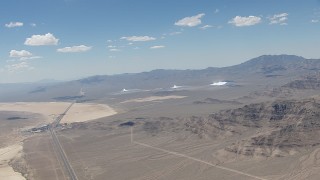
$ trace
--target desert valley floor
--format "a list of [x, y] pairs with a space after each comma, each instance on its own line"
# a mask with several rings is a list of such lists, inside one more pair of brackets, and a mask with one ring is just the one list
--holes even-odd
[[[290, 70], [291, 75], [265, 75], [240, 77], [234, 76], [232, 80], [221, 86], [198, 84], [164, 89], [142, 90], [136, 89], [125, 91], [111, 91], [102, 93], [98, 80], [96, 92], [85, 96], [61, 96], [62, 91], [52, 92], [59, 88], [55, 86], [50, 90], [33, 92], [22, 102], [3, 100], [0, 106], [0, 179], [13, 180], [57, 180], [70, 179], [66, 166], [56, 142], [53, 137], [52, 128], [77, 179], [82, 180], [185, 180], [240, 179], [284, 180], [319, 179], [320, 175], [320, 98], [320, 77], [317, 72], [307, 76], [295, 75]], [[71, 92], [70, 87], [64, 85], [65, 89]], [[95, 91], [93, 84], [88, 85]], [[55, 125], [57, 119], [62, 121]], [[12, 98], [7, 96], [2, 99]]]

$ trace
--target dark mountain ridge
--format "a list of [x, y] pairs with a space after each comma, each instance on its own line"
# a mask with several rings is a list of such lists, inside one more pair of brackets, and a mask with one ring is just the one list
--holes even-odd
[[244, 73], [243, 75], [254, 73], [270, 74], [275, 72], [300, 71], [309, 70], [313, 71], [320, 70], [320, 60], [316, 59], [306, 59], [300, 56], [290, 55], [265, 55], [258, 57], [237, 65], [226, 67], [217, 68], [215, 67], [210, 67], [205, 69], [197, 70], [193, 70], [189, 69], [185, 70], [169, 70], [161, 69], [153, 70], [148, 72], [136, 73], [131, 73], [115, 75], [108, 75], [94, 76], [83, 79], [76, 81], [84, 84], [97, 83], [101, 83], [105, 81], [111, 81], [109, 82], [124, 80], [122, 81], [135, 80], [141, 80], [145, 81], [152, 80], [160, 80], [169, 78], [174, 80], [181, 79], [187, 82], [187, 80], [183, 78], [202, 78], [215, 76], [228, 77], [232, 77], [237, 74]]

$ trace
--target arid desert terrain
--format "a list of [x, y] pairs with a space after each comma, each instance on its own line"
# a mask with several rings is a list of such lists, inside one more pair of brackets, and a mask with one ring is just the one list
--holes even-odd
[[[183, 77], [190, 75], [175, 74], [174, 77], [180, 76], [182, 83], [170, 82], [170, 78], [162, 79], [162, 74], [155, 78], [155, 87], [151, 87], [152, 82], [146, 82], [144, 87], [123, 87], [123, 84], [117, 85], [117, 90], [105, 88], [104, 80], [83, 83], [87, 92], [84, 96], [74, 95], [79, 86], [79, 81], [64, 85], [66, 92], [58, 90], [59, 84], [53, 87], [47, 86], [45, 91], [33, 93], [22, 102], [9, 96], [3, 97], [0, 106], [0, 179], [18, 180], [22, 179], [33, 180], [53, 180], [68, 179], [91, 180], [185, 180], [240, 179], [283, 180], [320, 179], [320, 95], [320, 76], [314, 68], [320, 67], [312, 60], [290, 60], [291, 56], [280, 57], [281, 68], [262, 63], [279, 57], [259, 57], [241, 65], [241, 68], [229, 67], [235, 74], [224, 74], [224, 70], [199, 72], [194, 72], [194, 76], [203, 78], [194, 78], [191, 83]], [[171, 87], [177, 83], [179, 88]], [[247, 67], [246, 71], [239, 70]], [[127, 92], [120, 90], [127, 88]], [[213, 85], [213, 81], [218, 85]]]

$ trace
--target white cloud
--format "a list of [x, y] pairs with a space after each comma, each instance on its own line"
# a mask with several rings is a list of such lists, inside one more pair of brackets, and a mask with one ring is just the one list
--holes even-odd
[[114, 41], [110, 40], [107, 40], [108, 43], [112, 43]]
[[9, 57], [16, 58], [29, 57], [33, 56], [31, 55], [33, 54], [28, 51], [24, 50], [19, 51], [15, 50], [11, 50], [9, 54]]
[[23, 25], [23, 23], [21, 22], [11, 22], [7, 24], [5, 24], [5, 27], [10, 28], [18, 27], [22, 27]]
[[106, 47], [108, 48], [116, 48], [116, 46], [110, 45], [108, 46]]
[[282, 13], [280, 14], [276, 14], [271, 17], [268, 17], [268, 18], [270, 22], [269, 24], [274, 24], [287, 25], [286, 21], [288, 20], [288, 14], [286, 13]]
[[34, 27], [38, 26], [34, 23], [30, 23], [30, 26]]
[[124, 40], [135, 42], [151, 41], [156, 40], [156, 38], [147, 36], [132, 36], [128, 37], [122, 37], [119, 39]]
[[114, 52], [118, 52], [122, 50], [114, 48], [113, 49], [109, 49], [109, 51]]
[[24, 44], [26, 45], [33, 46], [51, 45], [57, 45], [59, 40], [60, 39], [55, 38], [53, 34], [49, 33], [48, 33], [44, 35], [33, 35], [29, 38], [27, 38]]
[[319, 23], [320, 21], [320, 8], [317, 8], [313, 10], [314, 12], [313, 11], [313, 16], [311, 20], [309, 21], [312, 23]]
[[185, 26], [192, 27], [197, 26], [201, 24], [201, 18], [206, 15], [203, 13], [193, 16], [189, 17], [186, 17], [176, 22], [175, 23], [176, 26]]
[[79, 45], [79, 46], [66, 47], [58, 49], [57, 48], [57, 52], [67, 53], [71, 53], [84, 52], [88, 51], [92, 49], [92, 47], [83, 45]]
[[161, 45], [157, 45], [159, 46], [153, 46], [149, 48], [151, 49], [158, 49], [165, 48], [165, 46]]
[[216, 14], [220, 12], [220, 10], [219, 9], [215, 9], [214, 13]]
[[[19, 58], [19, 60], [23, 61], [33, 59], [43, 58], [42, 57], [38, 56], [33, 56], [33, 54], [28, 51], [24, 50], [19, 51], [15, 50], [11, 50], [9, 53], [9, 57], [14, 58]], [[13, 61], [15, 61], [14, 59]]]
[[34, 59], [39, 59], [43, 57], [40, 56], [34, 56], [30, 57], [21, 57], [20, 60], [22, 61]]
[[234, 17], [232, 20], [231, 19], [228, 23], [238, 27], [249, 26], [251, 26], [257, 24], [261, 22], [261, 18], [256, 16], [249, 16], [247, 17], [238, 16]]
[[203, 30], [214, 27], [211, 25], [205, 25], [199, 28]]
[[26, 70], [32, 70], [35, 68], [31, 66], [26, 62], [21, 62], [19, 63], [8, 65], [5, 66], [5, 67], [7, 71], [13, 73], [13, 72], [17, 72], [21, 71], [19, 72]]
[[133, 45], [133, 43], [131, 42], [129, 43], [127, 44], [129, 45]]

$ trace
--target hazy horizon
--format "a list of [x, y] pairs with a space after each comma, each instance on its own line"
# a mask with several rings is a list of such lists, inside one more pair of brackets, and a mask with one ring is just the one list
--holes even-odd
[[81, 78], [94, 75], [107, 75], [143, 72], [158, 69], [201, 69], [209, 67], [224, 67], [238, 64], [262, 55], [277, 54], [292, 54], [309, 58], [319, 59], [317, 41], [320, 36], [319, 32], [320, 28], [320, 3], [316, 0], [305, 2], [284, 0], [280, 1], [256, 2], [252, 0], [236, 2], [230, 0], [224, 1], [186, 1], [182, 3], [169, 1], [151, 1], [143, 0], [134, 2], [121, 0], [96, 1], [76, 0], [39, 1], [35, 0], [29, 1], [14, 0], [10, 1], [0, 2], [0, 31], [2, 35], [0, 58], [0, 83], [31, 82], [47, 79], [68, 80]]
[[[280, 56], [284, 55], [285, 56], [294, 56], [301, 57], [306, 59], [310, 59], [301, 56], [295, 55], [280, 54], [278, 55], [263, 55], [256, 57], [251, 58], [239, 63], [228, 66], [215, 67], [211, 66], [200, 68], [199, 68], [177, 69], [179, 68], [173, 69], [168, 68], [164, 69], [159, 69], [161, 68], [156, 69], [152, 69], [143, 71], [131, 72], [126, 72], [110, 74], [99, 74], [85, 75], [77, 77], [69, 77], [65, 79], [61, 79], [47, 78], [39, 79], [32, 81], [13, 82], [3, 83], [0, 82], [0, 84], [7, 84], [26, 83], [43, 83], [62, 82], [73, 81], [87, 78], [95, 76], [115, 76], [125, 74], [136, 74], [141, 73], [150, 72], [158, 70], [175, 70], [179, 71], [190, 70], [201, 70], [209, 68], [224, 68], [238, 65], [244, 63], [253, 59], [258, 58], [262, 56]], [[312, 59], [314, 58], [309, 58]]]
[[320, 29], [320, 0], [303, 1], [299, 0], [187, 0], [183, 1], [173, 0], [5, 0], [0, 3], [0, 179], [21, 180], [82, 180], [86, 179], [95, 180], [174, 180], [178, 179], [201, 180], [223, 179], [228, 180], [245, 180], [249, 179], [266, 180], [320, 180], [320, 57], [319, 51]]

